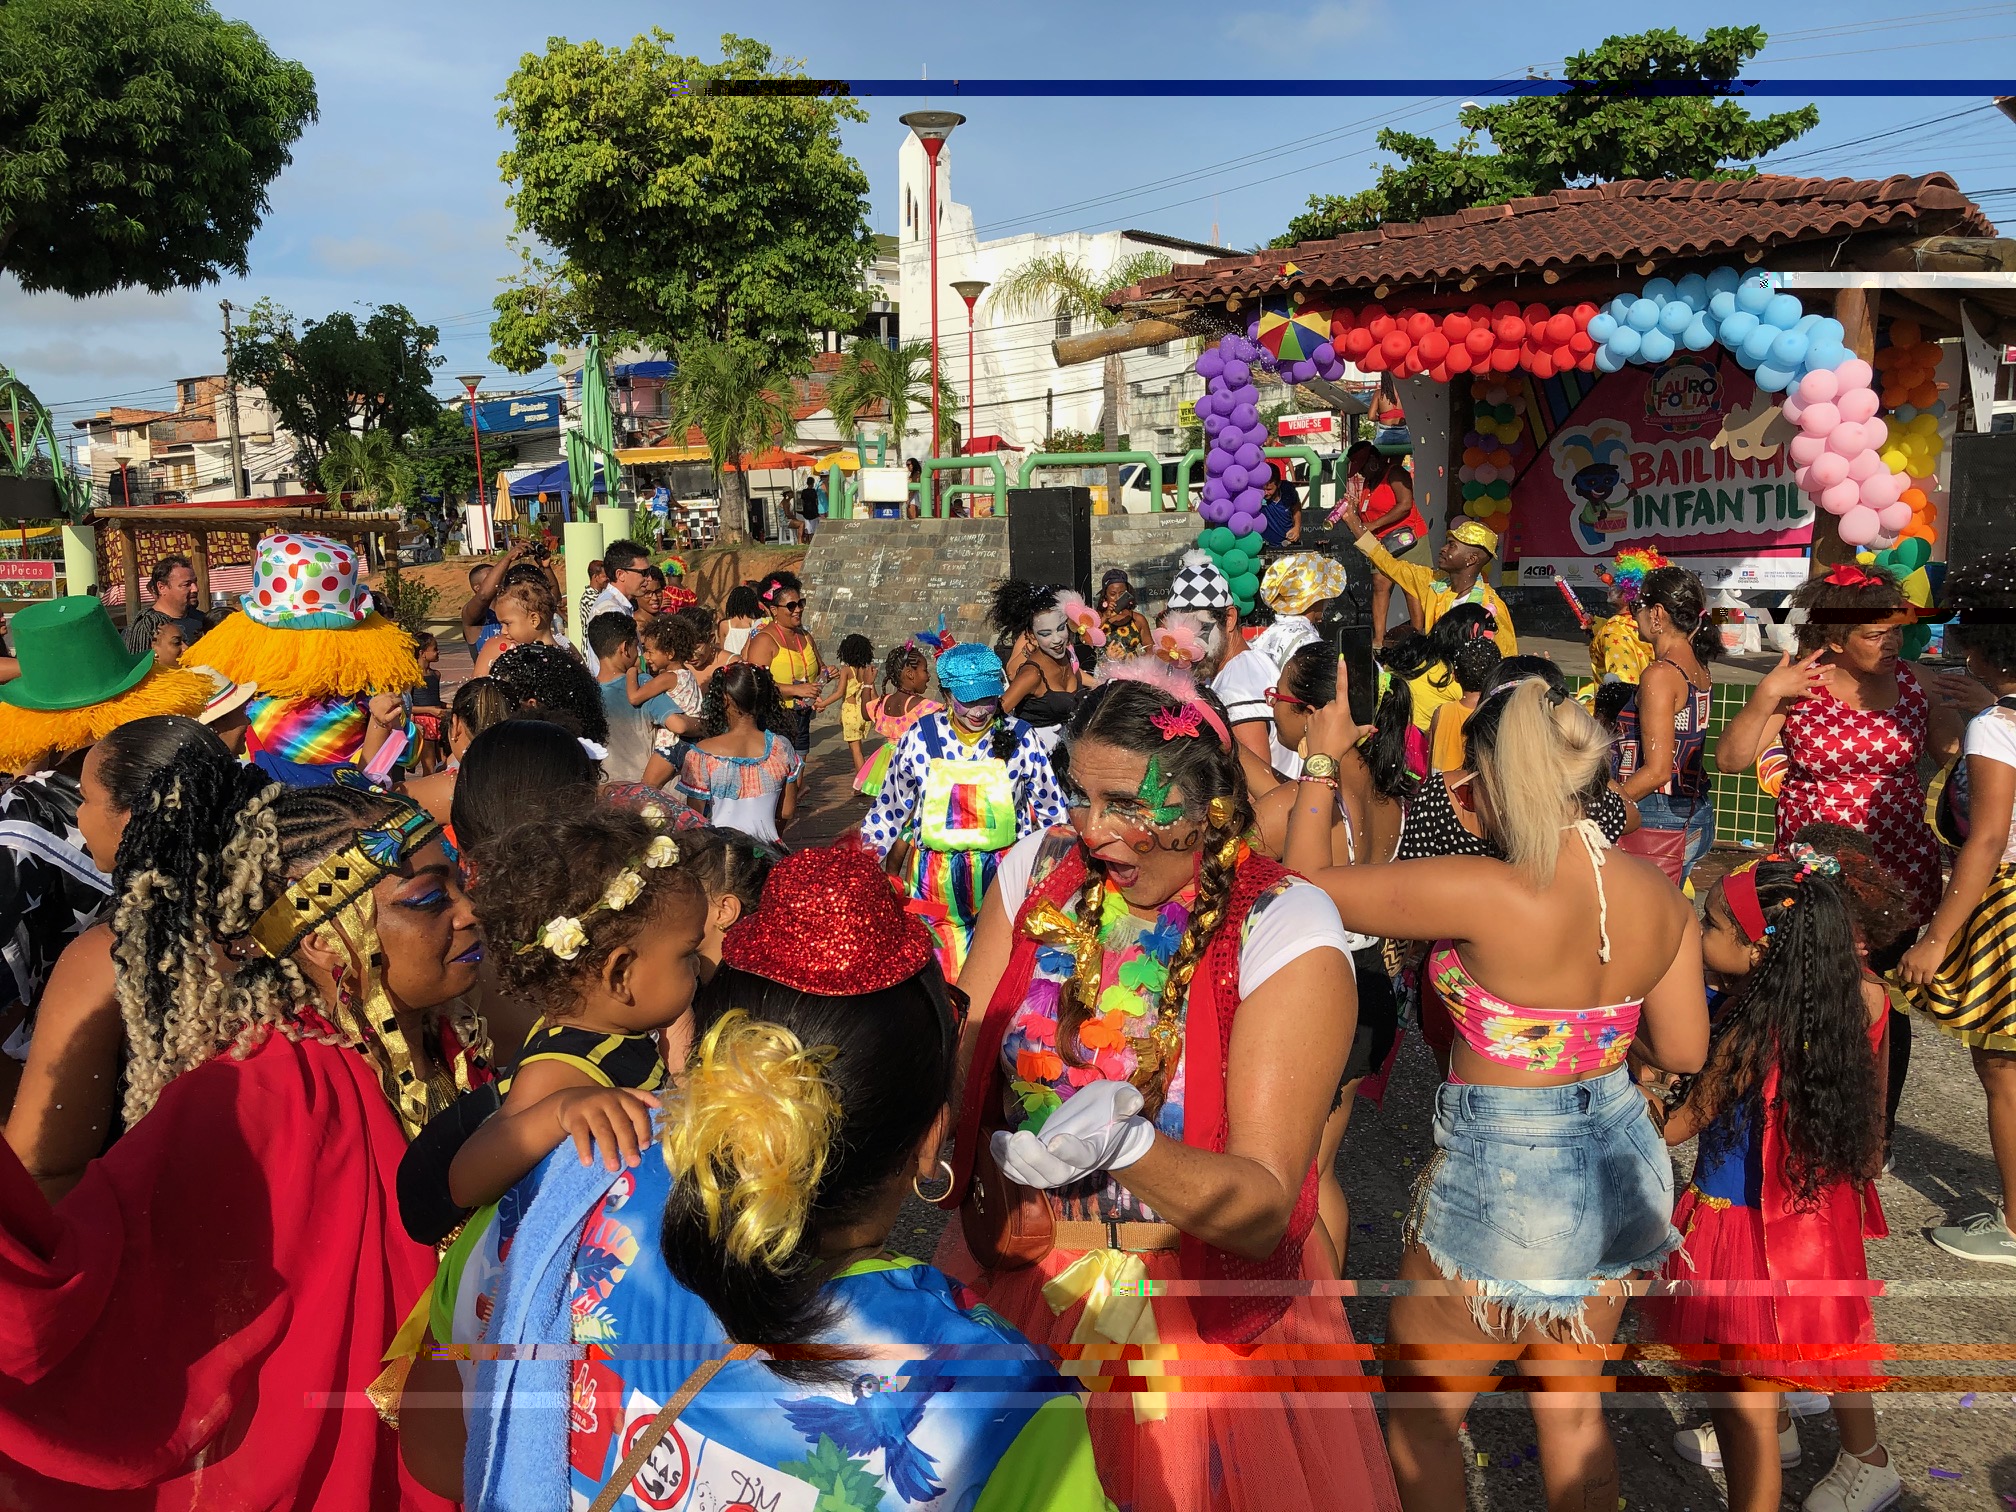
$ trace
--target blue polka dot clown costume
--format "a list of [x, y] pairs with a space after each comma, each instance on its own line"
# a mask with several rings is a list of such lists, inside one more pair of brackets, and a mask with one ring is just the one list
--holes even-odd
[[241, 607], [201, 639], [185, 659], [215, 668], [233, 681], [257, 683], [259, 694], [248, 707], [247, 757], [278, 781], [307, 786], [333, 781], [338, 768], [361, 769], [375, 777], [387, 771], [413, 739], [411, 727], [373, 726], [369, 710], [372, 695], [403, 693], [423, 683], [413, 636], [375, 610], [369, 591], [359, 582], [355, 549], [328, 538], [279, 533], [259, 542], [253, 587]]
[[919, 719], [898, 741], [878, 797], [862, 825], [863, 841], [885, 858], [900, 845], [903, 849], [897, 873], [912, 911], [928, 926], [946, 979], [957, 980], [999, 855], [1023, 836], [1066, 822], [1066, 810], [1046, 752], [1030, 726], [1000, 711], [1006, 681], [1001, 660], [990, 647], [959, 643], [939, 656], [936, 671], [949, 707]]

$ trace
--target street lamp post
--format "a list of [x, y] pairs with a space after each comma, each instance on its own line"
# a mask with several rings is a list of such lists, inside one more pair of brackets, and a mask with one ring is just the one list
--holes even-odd
[[938, 111], [915, 111], [900, 117], [901, 123], [911, 128], [926, 152], [929, 165], [927, 194], [928, 198], [929, 272], [930, 283], [932, 429], [929, 455], [935, 460], [939, 454], [940, 418], [937, 216], [937, 173], [942, 146], [954, 128], [967, 118], [958, 113]]
[[[476, 479], [476, 497], [479, 508], [485, 508], [487, 504], [476, 403], [476, 395], [482, 374], [459, 376], [457, 381], [464, 385], [467, 395], [475, 459]], [[488, 537], [492, 533], [486, 528], [485, 533]], [[487, 526], [488, 516], [486, 507], [485, 521]]]
[[971, 279], [954, 282], [952, 286], [964, 301], [968, 315], [968, 420], [966, 444], [969, 453], [976, 433], [974, 414], [975, 410], [974, 315], [977, 298], [990, 286], [987, 280]]

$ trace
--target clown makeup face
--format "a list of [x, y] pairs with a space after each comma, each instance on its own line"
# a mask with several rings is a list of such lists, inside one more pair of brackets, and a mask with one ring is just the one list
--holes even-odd
[[1070, 635], [1068, 622], [1062, 610], [1053, 608], [1034, 615], [1031, 626], [1031, 635], [1037, 649], [1054, 660], [1062, 660], [1067, 652]]
[[1183, 800], [1157, 758], [1139, 755], [1103, 741], [1087, 740], [1074, 746], [1064, 795], [1072, 824], [1091, 861], [1104, 871], [1108, 882], [1135, 905], [1155, 907], [1169, 901], [1194, 875], [1193, 852], [1204, 834], [1204, 824], [1186, 816]]
[[1204, 648], [1203, 659], [1192, 666], [1191, 670], [1200, 685], [1208, 683], [1224, 664], [1227, 643], [1224, 625], [1217, 614], [1207, 610], [1172, 610], [1166, 614], [1166, 623], [1173, 626], [1180, 625], [1194, 633]]
[[986, 730], [993, 724], [1000, 712], [1000, 696], [997, 694], [969, 703], [948, 695], [950, 717], [955, 727], [969, 734], [976, 734]]

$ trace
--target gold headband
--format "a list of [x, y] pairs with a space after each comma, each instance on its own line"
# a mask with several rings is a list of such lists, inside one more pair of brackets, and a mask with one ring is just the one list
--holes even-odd
[[385, 824], [360, 832], [350, 844], [318, 863], [265, 910], [251, 928], [250, 938], [266, 956], [277, 959], [289, 955], [307, 935], [339, 914], [399, 867], [404, 858], [440, 834], [442, 827], [424, 808], [401, 801], [402, 811], [387, 820]]

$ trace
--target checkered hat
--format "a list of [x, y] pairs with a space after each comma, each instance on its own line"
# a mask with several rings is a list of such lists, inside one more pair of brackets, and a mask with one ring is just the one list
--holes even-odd
[[1217, 611], [1232, 606], [1234, 601], [1229, 584], [1223, 573], [1208, 554], [1200, 550], [1186, 553], [1182, 566], [1175, 577], [1166, 606], [1171, 611]]

